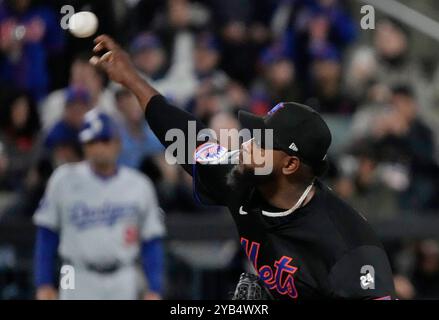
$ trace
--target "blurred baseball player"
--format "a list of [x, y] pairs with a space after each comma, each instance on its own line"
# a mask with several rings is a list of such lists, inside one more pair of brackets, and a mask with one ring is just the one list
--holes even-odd
[[[316, 177], [324, 173], [327, 163], [326, 154], [331, 142], [331, 134], [325, 122], [312, 108], [296, 103], [280, 103], [263, 118], [244, 112], [240, 113], [239, 118], [244, 127], [273, 132], [272, 141], [252, 138], [242, 144], [239, 151], [228, 151], [214, 141], [198, 141], [194, 165], [187, 161], [182, 166], [189, 174], [193, 175], [195, 192], [198, 198], [205, 202], [227, 206], [232, 214], [241, 238], [241, 243], [259, 278], [243, 276], [235, 295], [237, 299], [261, 298], [258, 291], [253, 296], [248, 294], [260, 281], [274, 299], [391, 299], [394, 295], [392, 272], [384, 249], [363, 217], [341, 200]], [[177, 128], [189, 135], [188, 121], [196, 121], [196, 131], [200, 133], [204, 126], [191, 115], [171, 105], [155, 90], [139, 76], [133, 67], [127, 54], [107, 35], [96, 37], [95, 55], [90, 62], [106, 71], [111, 79], [122, 84], [135, 94], [144, 110], [146, 119], [163, 145], [169, 146], [175, 142], [165, 138], [169, 130]], [[268, 161], [272, 161], [272, 170], [263, 175], [256, 174], [257, 169], [261, 169]], [[240, 159], [239, 164], [234, 164], [224, 160], [238, 155]], [[192, 141], [186, 141], [188, 149]]]
[[57, 286], [55, 282], [55, 262], [58, 253], [63, 264], [74, 267], [74, 288], [60, 286], [59, 299], [137, 299], [139, 295], [138, 275], [135, 262], [140, 254], [145, 274], [149, 284], [149, 291], [144, 298], [149, 299], [160, 299], [162, 287], [163, 259], [162, 238], [165, 232], [153, 185], [148, 178], [129, 168], [116, 166], [120, 147], [118, 135], [113, 122], [109, 117], [92, 110], [85, 115], [85, 120], [80, 133], [80, 140], [83, 145], [86, 161], [74, 164], [66, 164], [58, 168], [50, 179], [42, 202], [34, 217], [34, 222], [38, 226], [35, 259], [36, 295], [37, 299], [57, 299]]

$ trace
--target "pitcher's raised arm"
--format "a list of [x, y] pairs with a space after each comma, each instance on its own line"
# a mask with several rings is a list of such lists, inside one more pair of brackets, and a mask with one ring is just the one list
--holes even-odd
[[106, 35], [100, 35], [95, 40], [96, 45], [93, 50], [95, 55], [90, 59], [90, 63], [104, 71], [112, 81], [116, 82], [124, 86], [136, 96], [145, 114], [145, 117], [156, 136], [166, 148], [177, 141], [168, 138], [175, 132], [180, 132], [183, 139], [178, 146], [180, 148], [179, 152], [184, 155], [177, 160], [189, 174], [193, 175], [193, 151], [200, 145], [206, 142], [209, 138], [198, 141], [197, 137], [201, 130], [207, 129], [204, 124], [199, 121], [191, 114], [172, 105], [156, 90], [145, 80], [141, 77], [135, 68], [127, 52], [122, 49], [112, 38]]

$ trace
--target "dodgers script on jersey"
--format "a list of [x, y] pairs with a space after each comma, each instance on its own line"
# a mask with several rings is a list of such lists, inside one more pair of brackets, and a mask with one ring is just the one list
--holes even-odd
[[48, 228], [60, 234], [59, 254], [64, 261], [71, 261], [75, 265], [115, 263], [115, 259], [120, 263], [127, 265], [132, 264], [139, 253], [140, 241], [163, 236], [165, 232], [162, 220], [162, 215], [158, 206], [152, 184], [148, 178], [128, 168], [120, 167], [114, 177], [104, 178], [96, 175], [86, 161], [76, 164], [67, 164], [60, 167], [56, 170], [49, 181], [47, 189], [39, 208], [34, 216], [34, 220], [37, 225]]

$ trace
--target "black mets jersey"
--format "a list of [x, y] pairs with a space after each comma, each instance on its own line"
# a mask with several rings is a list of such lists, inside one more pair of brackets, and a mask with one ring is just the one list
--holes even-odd
[[[216, 163], [207, 159], [204, 150], [209, 150], [209, 156], [221, 151], [221, 147], [209, 142], [199, 146], [195, 155], [197, 162], [190, 164], [182, 164], [186, 171], [193, 175], [195, 196], [202, 202], [212, 204], [227, 206], [231, 213], [238, 229], [241, 245], [256, 272], [274, 297], [278, 299], [395, 299], [392, 273], [386, 253], [367, 221], [357, 212], [339, 198], [319, 180], [315, 180], [315, 194], [307, 204], [290, 214], [284, 216], [280, 213], [285, 209], [275, 208], [265, 201], [256, 188], [237, 191], [230, 188], [226, 182], [226, 177], [233, 165]], [[169, 145], [173, 142], [165, 140], [166, 131], [172, 128], [179, 128], [186, 132], [187, 121], [196, 121], [192, 116], [179, 109], [169, 105], [163, 97], [157, 96], [151, 99], [146, 112], [146, 118], [155, 133], [165, 146]]]

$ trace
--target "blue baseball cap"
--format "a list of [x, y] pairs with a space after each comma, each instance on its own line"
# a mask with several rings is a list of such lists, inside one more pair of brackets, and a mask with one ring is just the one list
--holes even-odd
[[162, 48], [162, 44], [160, 40], [155, 34], [149, 32], [145, 32], [136, 36], [132, 42], [130, 46], [130, 50], [132, 54], [135, 54], [141, 52], [145, 50], [153, 49]]
[[327, 61], [340, 62], [341, 59], [340, 54], [336, 47], [332, 45], [328, 44], [323, 44], [325, 45], [322, 45], [311, 48], [311, 55], [314, 60], [321, 61]]
[[196, 47], [201, 49], [205, 49], [211, 51], [219, 51], [220, 49], [220, 45], [219, 43], [213, 34], [206, 32], [197, 36], [196, 43]]
[[91, 110], [85, 114], [83, 123], [80, 130], [79, 135], [79, 139], [81, 143], [88, 143], [92, 141], [107, 141], [118, 137], [116, 126], [114, 122], [108, 115], [101, 113], [96, 110]]
[[276, 43], [262, 51], [261, 55], [260, 56], [260, 60], [261, 64], [265, 66], [270, 65], [285, 59], [289, 59], [285, 45], [281, 42], [276, 42]]
[[91, 99], [89, 92], [87, 90], [80, 88], [69, 87], [66, 92], [66, 103], [69, 104], [75, 102], [81, 102], [86, 104], [90, 103]]

